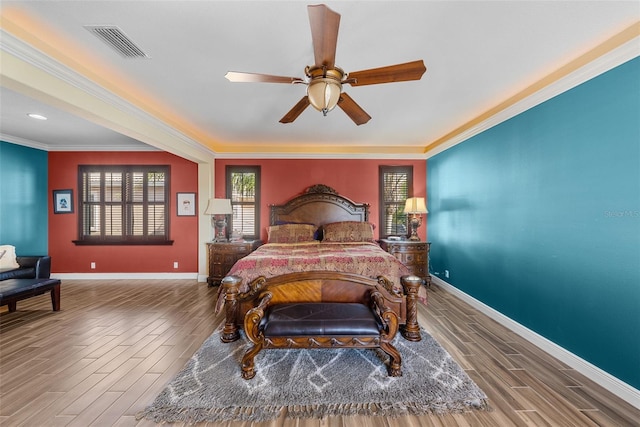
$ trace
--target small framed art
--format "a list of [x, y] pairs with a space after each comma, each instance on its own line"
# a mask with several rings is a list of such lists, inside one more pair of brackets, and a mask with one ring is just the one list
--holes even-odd
[[74, 213], [73, 198], [73, 189], [65, 189], [63, 190], [53, 190], [53, 200], [54, 214], [69, 213]]
[[177, 193], [177, 216], [196, 216], [196, 193]]

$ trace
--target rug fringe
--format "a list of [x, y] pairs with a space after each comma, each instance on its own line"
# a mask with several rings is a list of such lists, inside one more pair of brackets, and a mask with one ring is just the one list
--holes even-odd
[[357, 415], [396, 417], [411, 415], [441, 414], [452, 412], [458, 413], [470, 410], [492, 410], [486, 399], [478, 399], [458, 404], [443, 404], [425, 403], [382, 402], [376, 403], [299, 405], [281, 406], [248, 407], [204, 408], [184, 408], [177, 410], [168, 408], [150, 407], [138, 413], [136, 419], [146, 418], [158, 423], [163, 422], [181, 422], [189, 424], [201, 422], [210, 422], [235, 420], [242, 421], [268, 421], [278, 418], [285, 409], [287, 416], [293, 418], [322, 418], [328, 416], [359, 416]]
[[304, 406], [296, 405], [286, 407], [287, 415], [293, 418], [320, 418], [331, 415], [356, 416], [360, 415], [373, 416], [399, 417], [409, 415], [424, 415], [431, 414], [458, 413], [470, 410], [480, 410], [491, 411], [490, 407], [486, 399], [479, 399], [473, 401], [457, 404], [443, 403], [439, 405], [432, 402], [423, 404], [415, 402], [406, 403], [400, 402], [370, 403], [317, 405]]
[[232, 420], [245, 421], [265, 421], [276, 419], [284, 408], [282, 407], [265, 407], [261, 408], [251, 407], [206, 408], [183, 408], [179, 410], [158, 408], [150, 407], [136, 414], [136, 420], [147, 419], [151, 420], [157, 423], [168, 423], [181, 422], [187, 424], [193, 424], [201, 422], [232, 421]]

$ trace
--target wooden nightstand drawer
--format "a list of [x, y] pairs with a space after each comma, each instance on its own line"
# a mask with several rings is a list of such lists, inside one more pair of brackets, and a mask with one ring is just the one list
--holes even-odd
[[207, 281], [210, 286], [219, 284], [222, 279], [226, 276], [234, 264], [240, 259], [249, 254], [261, 245], [263, 241], [257, 240], [252, 241], [230, 242], [213, 242], [207, 243], [209, 268], [209, 276]]
[[428, 266], [430, 243], [427, 242], [404, 240], [399, 241], [383, 239], [379, 241], [381, 248], [393, 255], [401, 262], [410, 269], [411, 273], [424, 279], [427, 286], [430, 286], [430, 276], [428, 272]]
[[426, 269], [424, 265], [415, 265], [413, 266], [414, 274], [420, 277], [425, 278], [427, 277], [427, 273]]

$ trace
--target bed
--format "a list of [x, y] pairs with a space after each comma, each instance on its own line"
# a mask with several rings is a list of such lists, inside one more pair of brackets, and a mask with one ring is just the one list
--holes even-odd
[[269, 241], [247, 256], [237, 261], [221, 283], [217, 308], [225, 311], [225, 323], [221, 338], [225, 343], [239, 339], [239, 329], [243, 327], [245, 314], [256, 305], [267, 288], [289, 302], [356, 302], [366, 300], [372, 288], [377, 288], [386, 303], [398, 316], [402, 337], [415, 342], [421, 339], [417, 315], [417, 305], [423, 280], [414, 275], [395, 257], [381, 249], [373, 239], [373, 229], [369, 221], [369, 205], [355, 202], [339, 194], [332, 188], [320, 184], [309, 187], [303, 194], [295, 196], [282, 205], [270, 205]]

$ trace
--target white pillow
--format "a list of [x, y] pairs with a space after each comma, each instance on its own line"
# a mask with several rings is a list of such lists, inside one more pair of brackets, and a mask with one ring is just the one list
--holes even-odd
[[0, 245], [0, 269], [4, 269], [19, 268], [20, 266], [16, 260], [15, 247], [11, 245]]

